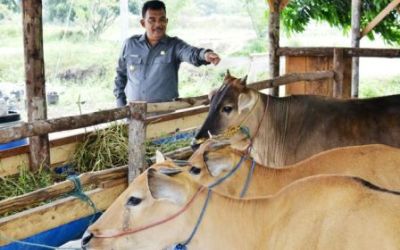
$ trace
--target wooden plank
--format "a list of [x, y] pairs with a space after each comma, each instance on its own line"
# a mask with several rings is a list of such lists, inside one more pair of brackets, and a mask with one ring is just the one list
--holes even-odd
[[[20, 154], [6, 157], [0, 157], [0, 177], [2, 177], [18, 173], [18, 166], [28, 166], [29, 159], [27, 153]], [[58, 166], [65, 163], [71, 159], [78, 143], [71, 143], [51, 148], [50, 150], [51, 162], [50, 161], [51, 166]]]
[[343, 49], [334, 49], [334, 52], [333, 63], [335, 75], [334, 76], [333, 95], [333, 97], [337, 98], [341, 98], [342, 96], [343, 90], [344, 70], [344, 55]]
[[[280, 56], [333, 56], [333, 50], [335, 47], [296, 47], [298, 48], [290, 47], [279, 47], [277, 54]], [[365, 48], [356, 48], [336, 47], [338, 48], [343, 48], [345, 57], [346, 56], [369, 57], [387, 57], [389, 58], [400, 57], [400, 49], [387, 49]]]
[[152, 103], [148, 103], [147, 106], [147, 112], [151, 113], [152, 112], [158, 112], [175, 111], [181, 109], [189, 108], [202, 105], [207, 105], [209, 104], [208, 95], [204, 95], [202, 96], [187, 98], [180, 98], [176, 101], [172, 102]]
[[[279, 8], [280, 4], [280, 0], [271, 0], [270, 4], [272, 4], [274, 8], [270, 8], [268, 27], [269, 43], [269, 72], [270, 78], [275, 78], [279, 76], [280, 64], [280, 58], [277, 52], [279, 48], [280, 44], [280, 10]], [[274, 96], [279, 96], [279, 87], [274, 87], [270, 93]]]
[[[310, 81], [305, 83], [305, 86], [306, 92], [302, 94], [305, 94], [319, 95], [328, 96], [332, 96], [332, 78], [330, 79], [326, 79], [318, 81]], [[306, 71], [316, 71], [327, 70], [331, 69], [329, 66], [329, 61], [332, 60], [330, 57], [306, 57]]]
[[[29, 206], [35, 205], [42, 202], [52, 199], [58, 198], [60, 196], [73, 191], [75, 187], [73, 182], [69, 180], [66, 180], [48, 187], [44, 188], [19, 196], [10, 198], [0, 201], [0, 214], [5, 214], [5, 213], [17, 210], [21, 210]], [[79, 176], [80, 181], [83, 187], [94, 184], [98, 186], [101, 182], [114, 180], [119, 179], [124, 179], [126, 182], [127, 176], [127, 166], [93, 172], [84, 173]]]
[[[307, 71], [306, 64], [306, 57], [302, 56], [286, 56], [285, 60], [286, 62], [285, 73], [286, 75], [291, 74], [302, 73]], [[306, 82], [304, 81], [295, 81], [285, 86], [285, 95], [296, 95], [305, 93], [306, 89]]]
[[189, 128], [195, 128], [201, 125], [204, 121], [208, 113], [204, 112], [199, 114], [189, 116], [185, 116], [178, 119], [176, 119], [164, 121], [160, 123], [152, 123], [147, 126], [147, 138], [153, 138], [167, 135], [167, 134], [188, 129]]
[[327, 71], [316, 72], [298, 73], [292, 73], [272, 79], [256, 82], [249, 85], [249, 87], [257, 90], [261, 90], [266, 88], [278, 86], [300, 81], [312, 81], [324, 79], [329, 79], [333, 78], [333, 71], [329, 70]]
[[[0, 218], [0, 231], [2, 235], [11, 238], [20, 240], [65, 224], [70, 222], [93, 214], [93, 209], [85, 202], [77, 198], [69, 197], [35, 208], [4, 218]], [[106, 189], [98, 189], [87, 193], [99, 210], [104, 210], [124, 191], [127, 186], [126, 183]], [[0, 240], [0, 245], [9, 244], [2, 239]]]
[[361, 38], [365, 36], [367, 34], [377, 25], [393, 10], [397, 7], [396, 6], [400, 4], [400, 0], [394, 0], [386, 6], [368, 25], [362, 30], [361, 34]]
[[[45, 85], [44, 64], [43, 51], [43, 38], [42, 15], [42, 0], [27, 0], [22, 2], [23, 22], [24, 58], [25, 56], [26, 94], [26, 101], [27, 105], [28, 121], [32, 122], [38, 120], [47, 120], [47, 114], [46, 96]], [[29, 147], [30, 165], [31, 171], [36, 171], [41, 165], [46, 166], [50, 166], [49, 138], [46, 134], [30, 138]]]
[[145, 124], [147, 104], [143, 102], [138, 101], [136, 102], [129, 103], [129, 107], [131, 112], [131, 116], [129, 120], [128, 145], [128, 179], [129, 183], [144, 170], [146, 166], [145, 155], [146, 124]]
[[0, 143], [5, 143], [10, 141], [29, 137], [39, 135], [44, 135], [49, 133], [80, 128], [102, 123], [110, 122], [128, 117], [129, 113], [129, 107], [124, 107], [122, 108], [118, 108], [96, 112], [88, 114], [58, 118], [54, 119], [44, 120], [26, 123], [21, 123], [20, 125], [0, 130]]

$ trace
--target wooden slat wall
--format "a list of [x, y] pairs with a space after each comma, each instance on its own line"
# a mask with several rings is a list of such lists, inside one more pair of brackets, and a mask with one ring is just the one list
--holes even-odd
[[[292, 73], [331, 70], [333, 67], [333, 56], [286, 56], [286, 74]], [[295, 95], [308, 94], [328, 96], [333, 96], [333, 79], [327, 79], [325, 80], [320, 80], [307, 82], [305, 81], [296, 82], [288, 85], [286, 85], [286, 95]], [[351, 94], [351, 57], [346, 57], [345, 62], [344, 83], [342, 96], [345, 98], [350, 98]]]

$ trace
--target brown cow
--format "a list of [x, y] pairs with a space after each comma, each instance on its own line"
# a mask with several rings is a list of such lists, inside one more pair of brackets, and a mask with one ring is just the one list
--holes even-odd
[[[384, 188], [394, 190], [400, 190], [400, 149], [384, 145], [375, 144], [371, 145], [353, 146], [332, 149], [320, 153], [295, 164], [278, 169], [260, 165], [256, 162], [245, 196], [245, 198], [263, 196], [274, 194], [284, 187], [292, 182], [305, 177], [321, 174], [335, 174], [357, 176]], [[215, 145], [215, 141], [209, 140], [200, 146], [188, 160], [189, 164], [186, 168], [190, 173], [195, 181], [204, 185], [208, 185], [225, 176], [241, 162], [242, 153], [227, 146], [222, 147]], [[213, 189], [221, 194], [239, 197], [245, 185], [247, 177], [249, 176], [252, 164], [252, 159], [245, 159], [238, 168], [235, 173]], [[179, 167], [171, 163], [164, 162], [174, 168]], [[158, 162], [166, 160], [159, 157]]]
[[[239, 250], [270, 249], [349, 249], [400, 249], [400, 198], [399, 193], [380, 188], [359, 178], [346, 176], [314, 176], [299, 180], [286, 187], [277, 194], [266, 198], [240, 200], [212, 193], [205, 211], [204, 216], [193, 238], [187, 246], [190, 250], [218, 250], [222, 249]], [[92, 235], [83, 241], [87, 249], [116, 249], [120, 250], [147, 249], [151, 250], [166, 249], [173, 245], [187, 240], [197, 221], [207, 196], [207, 189], [193, 181], [187, 172], [180, 172], [179, 168], [175, 173], [170, 172], [166, 175], [151, 168], [133, 182], [102, 216], [99, 220], [87, 229]]]
[[248, 143], [243, 133], [237, 133], [231, 137], [230, 130], [236, 131], [239, 126], [248, 128], [250, 136], [253, 140], [253, 146], [252, 155], [260, 164], [273, 167], [278, 167], [295, 163], [323, 151], [338, 147], [368, 144], [384, 144], [396, 147], [400, 147], [400, 95], [389, 96], [369, 99], [349, 100], [341, 100], [318, 96], [292, 96], [281, 98], [266, 95], [246, 87], [246, 79], [238, 79], [227, 73], [222, 86], [212, 98], [209, 113], [204, 123], [195, 137], [197, 140], [208, 138], [209, 134], [216, 135], [224, 134], [229, 137], [233, 147], [243, 150]]

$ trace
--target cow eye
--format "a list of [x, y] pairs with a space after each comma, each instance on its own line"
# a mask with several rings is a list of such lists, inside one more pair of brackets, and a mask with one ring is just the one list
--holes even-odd
[[222, 112], [224, 112], [228, 114], [234, 109], [230, 106], [225, 106], [222, 108]]
[[128, 200], [126, 205], [131, 206], [135, 206], [139, 205], [142, 201], [142, 199], [137, 197], [131, 196]]
[[196, 167], [192, 167], [190, 170], [190, 173], [194, 175], [196, 175], [200, 174], [201, 170], [201, 169]]

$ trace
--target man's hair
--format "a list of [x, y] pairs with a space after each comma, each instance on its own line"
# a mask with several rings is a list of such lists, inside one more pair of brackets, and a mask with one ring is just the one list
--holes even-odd
[[146, 13], [148, 9], [157, 10], [163, 9], [166, 13], [166, 9], [165, 5], [162, 1], [156, 0], [152, 0], [145, 2], [142, 8], [142, 17], [144, 18]]

